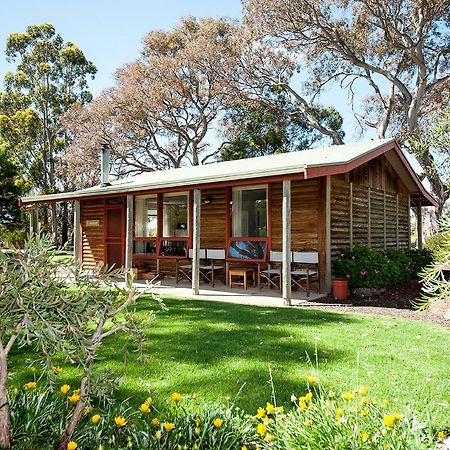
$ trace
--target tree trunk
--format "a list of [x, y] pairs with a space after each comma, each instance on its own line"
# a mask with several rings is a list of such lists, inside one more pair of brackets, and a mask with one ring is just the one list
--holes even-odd
[[81, 381], [80, 390], [80, 399], [77, 403], [71, 417], [63, 436], [61, 440], [56, 447], [57, 450], [67, 450], [67, 445], [71, 440], [76, 427], [80, 420], [82, 416], [82, 412], [85, 405], [85, 401], [87, 397], [89, 389], [88, 377], [85, 373]]
[[69, 228], [69, 215], [68, 206], [67, 202], [63, 202], [62, 205], [62, 210], [61, 231], [61, 245], [63, 246], [68, 242]]
[[0, 449], [4, 449], [7, 450], [11, 449], [11, 430], [10, 414], [9, 401], [7, 391], [7, 355], [3, 348], [0, 348]]
[[57, 211], [57, 207], [56, 203], [52, 202], [50, 206], [51, 227], [51, 235], [53, 243], [56, 247], [58, 244], [58, 222]]

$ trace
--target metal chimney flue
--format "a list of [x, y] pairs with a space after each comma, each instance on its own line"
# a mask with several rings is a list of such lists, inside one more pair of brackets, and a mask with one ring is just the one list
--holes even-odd
[[108, 143], [104, 142], [101, 145], [101, 187], [104, 187], [112, 185], [111, 184], [109, 180], [110, 162], [110, 154], [109, 147]]

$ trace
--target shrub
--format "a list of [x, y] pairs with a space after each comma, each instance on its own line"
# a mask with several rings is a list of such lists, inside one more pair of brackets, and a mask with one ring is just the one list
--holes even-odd
[[[369, 396], [368, 388], [361, 386], [351, 391], [339, 393], [323, 390], [315, 377], [308, 377], [309, 391], [298, 396], [292, 395], [293, 408], [286, 410], [268, 402], [256, 411], [256, 416], [245, 415], [243, 411], [231, 405], [200, 403], [187, 396], [174, 393], [170, 399], [142, 397], [140, 407], [132, 406], [127, 402], [116, 404], [107, 404], [101, 409], [93, 403], [85, 408], [68, 448], [117, 450], [126, 448], [155, 450], [166, 449], [176, 450], [191, 449], [217, 450], [292, 449], [308, 448], [317, 450], [326, 448], [345, 449], [367, 449], [406, 448], [410, 450], [435, 448], [437, 439], [446, 437], [444, 432], [435, 433], [428, 420], [419, 421], [411, 410], [398, 412], [387, 401], [379, 402]], [[17, 389], [11, 393], [13, 436], [14, 448], [20, 450], [37, 449], [52, 449], [64, 431], [66, 421], [75, 407], [71, 400], [75, 391], [60, 392], [60, 385], [46, 385], [41, 379], [34, 385]]]
[[352, 288], [385, 288], [397, 284], [403, 284], [413, 279], [417, 278], [418, 274], [424, 267], [432, 262], [432, 254], [427, 250], [392, 250], [378, 251], [365, 246], [358, 246], [351, 250], [346, 250], [341, 253], [339, 258], [333, 261], [333, 271], [337, 277], [349, 277], [349, 286]]
[[432, 253], [435, 258], [436, 258], [439, 253], [448, 241], [449, 239], [449, 231], [442, 231], [427, 239], [425, 243], [425, 248]]

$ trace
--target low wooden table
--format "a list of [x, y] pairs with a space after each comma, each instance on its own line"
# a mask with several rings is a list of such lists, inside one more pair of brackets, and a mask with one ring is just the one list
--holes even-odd
[[[228, 273], [229, 285], [230, 289], [234, 285], [243, 286], [247, 290], [247, 281], [250, 276], [253, 280], [253, 285], [256, 286], [256, 270], [249, 268], [236, 267], [234, 268], [230, 268]], [[233, 281], [233, 277], [238, 278], [234, 280]]]

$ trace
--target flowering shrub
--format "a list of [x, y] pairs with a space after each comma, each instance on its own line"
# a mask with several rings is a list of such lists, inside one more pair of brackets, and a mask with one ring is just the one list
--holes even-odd
[[337, 259], [333, 261], [333, 271], [336, 276], [349, 278], [349, 286], [352, 288], [385, 288], [397, 284], [401, 284], [417, 278], [419, 272], [426, 266], [432, 262], [432, 256], [430, 252], [426, 250], [394, 250], [378, 251], [365, 246], [358, 246], [351, 250], [344, 250]]
[[[340, 393], [323, 390], [318, 377], [312, 375], [306, 378], [308, 388], [306, 392], [291, 395], [292, 407], [288, 410], [269, 402], [259, 408], [252, 417], [236, 407], [216, 404], [196, 404], [185, 395], [175, 392], [170, 399], [142, 398], [139, 406], [132, 406], [126, 402], [101, 409], [94, 405], [86, 406], [71, 440], [67, 445], [67, 450], [98, 449], [142, 449], [157, 450], [168, 449], [177, 450], [192, 449], [215, 450], [298, 449], [302, 448], [317, 449], [335, 448], [344, 449], [436, 449], [436, 444], [447, 436], [443, 430], [433, 431], [428, 422], [419, 422], [411, 411], [399, 412], [386, 401], [379, 402], [369, 396], [369, 389], [364, 386]], [[27, 384], [11, 393], [13, 444], [15, 449], [52, 449], [64, 431], [66, 422], [75, 406], [69, 397], [77, 394], [77, 389], [45, 385], [41, 380]]]

